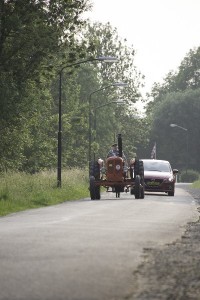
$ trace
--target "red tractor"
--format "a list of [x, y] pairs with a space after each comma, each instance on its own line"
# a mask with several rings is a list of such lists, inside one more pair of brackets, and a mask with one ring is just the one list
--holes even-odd
[[127, 164], [123, 155], [122, 146], [122, 139], [121, 134], [118, 134], [118, 143], [119, 155], [117, 156], [108, 157], [105, 161], [105, 164], [102, 159], [98, 159], [98, 161], [92, 161], [90, 164], [90, 188], [89, 186], [91, 200], [100, 199], [100, 188], [102, 187], [106, 188], [107, 192], [112, 192], [116, 193], [116, 197], [120, 197], [121, 192], [130, 192], [131, 195], [135, 195], [135, 199], [144, 198], [144, 171], [143, 162], [138, 159], [131, 160], [129, 165]]

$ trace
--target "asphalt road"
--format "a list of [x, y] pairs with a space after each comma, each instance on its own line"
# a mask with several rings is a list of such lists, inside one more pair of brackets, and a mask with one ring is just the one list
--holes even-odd
[[101, 300], [124, 299], [133, 292], [133, 273], [142, 261], [145, 249], [152, 248], [158, 248], [181, 237], [187, 223], [198, 220], [199, 215], [196, 205], [192, 197], [177, 184], [175, 196], [146, 194], [144, 199], [135, 200], [133, 195], [122, 193], [120, 198], [115, 198], [115, 194], [109, 193], [103, 194], [102, 199], [93, 201], [86, 199], [68, 202], [58, 205], [14, 214], [0, 218], [0, 300]]

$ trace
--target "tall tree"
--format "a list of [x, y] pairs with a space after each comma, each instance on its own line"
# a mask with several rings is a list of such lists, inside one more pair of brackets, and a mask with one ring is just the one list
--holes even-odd
[[[45, 1], [29, 0], [31, 1], [23, 0], [19, 1], [13, 0], [1, 0], [0, 3], [0, 105], [0, 129], [2, 137], [2, 142], [0, 148], [1, 156], [3, 163], [0, 167], [0, 169], [17, 168], [27, 165], [27, 160], [31, 160], [30, 155], [30, 148], [33, 143], [33, 139], [38, 144], [36, 148], [40, 147], [42, 150], [42, 143], [46, 150], [53, 147], [45, 147], [49, 142], [48, 130], [45, 136], [45, 124], [48, 129], [49, 119], [49, 113], [53, 104], [51, 96], [49, 93], [51, 79], [53, 74], [48, 68], [50, 61], [57, 70], [56, 65], [61, 65], [66, 59], [66, 54], [69, 60], [80, 53], [79, 45], [75, 43], [74, 37], [81, 25], [80, 14], [87, 8], [88, 4], [87, 0], [74, 1], [70, 0], [63, 0], [59, 1], [53, 0]], [[43, 137], [37, 140], [36, 132], [34, 127], [43, 131]], [[46, 165], [41, 155], [38, 155], [38, 164], [42, 166]], [[49, 109], [42, 109], [45, 105]], [[67, 52], [62, 50], [67, 48]]]
[[[181, 169], [185, 169], [186, 167], [200, 171], [200, 162], [199, 155], [200, 145], [199, 141], [200, 115], [200, 89], [188, 89], [182, 92], [167, 93], [162, 102], [153, 113], [153, 122], [151, 134], [151, 139], [157, 142], [157, 158], [170, 160], [174, 166], [176, 166]], [[177, 124], [179, 127], [170, 128], [170, 124]], [[180, 127], [187, 129], [185, 130], [181, 129]]]
[[184, 91], [188, 89], [196, 89], [200, 87], [200, 47], [189, 50], [185, 57], [181, 63], [177, 71], [170, 71], [164, 80], [164, 83], [161, 84], [155, 83], [150, 96], [151, 100], [147, 106], [147, 111], [153, 110], [162, 100], [164, 95], [168, 93], [173, 92]]
[[[87, 94], [93, 93], [100, 88], [118, 82], [123, 82], [127, 83], [127, 87], [122, 89], [115, 87], [110, 87], [93, 94], [92, 97], [92, 111], [97, 110], [96, 112], [98, 124], [96, 133], [92, 133], [96, 136], [97, 147], [99, 147], [99, 155], [105, 155], [117, 132], [123, 131], [127, 136], [126, 131], [131, 129], [125, 128], [123, 130], [123, 125], [127, 120], [129, 111], [128, 107], [132, 107], [132, 114], [137, 114], [134, 104], [142, 97], [139, 92], [139, 88], [143, 83], [143, 77], [137, 69], [134, 63], [135, 55], [135, 51], [133, 47], [127, 45], [127, 41], [122, 39], [118, 36], [117, 29], [112, 27], [109, 23], [106, 24], [98, 23], [87, 23], [84, 35], [88, 41], [86, 45], [91, 52], [95, 57], [102, 56], [113, 56], [118, 58], [119, 62], [112, 65], [103, 63], [97, 65], [97, 69], [99, 81], [99, 86], [84, 84], [87, 88]], [[125, 104], [118, 106], [114, 104], [107, 105], [105, 104], [120, 99], [126, 99]], [[133, 141], [127, 140], [127, 144], [133, 143]], [[86, 94], [82, 88], [82, 93]], [[138, 132], [136, 128], [135, 132]]]
[[[180, 65], [177, 71], [171, 71], [165, 78], [164, 83], [160, 84], [156, 83], [153, 88], [147, 106], [147, 117], [149, 121], [150, 134], [149, 139], [149, 147], [145, 148], [147, 157], [151, 151], [153, 143], [157, 140], [157, 152], [159, 156], [171, 159], [178, 164], [180, 168], [184, 168], [183, 160], [186, 160], [184, 149], [185, 149], [184, 143], [185, 141], [184, 136], [184, 132], [177, 131], [177, 127], [172, 130], [169, 126], [170, 122], [178, 124], [189, 129], [191, 133], [189, 136], [190, 142], [195, 128], [198, 128], [198, 122], [193, 128], [192, 123], [192, 121], [195, 114], [193, 107], [196, 106], [198, 113], [198, 101], [195, 92], [199, 90], [200, 84], [200, 47], [197, 47], [187, 53]], [[182, 147], [178, 148], [173, 141], [169, 148], [166, 140], [175, 141], [171, 138], [171, 134], [175, 134], [176, 132], [182, 135]], [[199, 169], [198, 165], [194, 163], [193, 158], [198, 159], [195, 154], [193, 147], [199, 148], [198, 142], [192, 139], [192, 144], [190, 143], [192, 157], [189, 158], [190, 166]], [[197, 140], [197, 136], [195, 132], [195, 137]]]

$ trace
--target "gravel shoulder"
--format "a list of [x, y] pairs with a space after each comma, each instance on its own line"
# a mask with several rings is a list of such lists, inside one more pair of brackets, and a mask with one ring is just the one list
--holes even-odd
[[[144, 261], [133, 274], [133, 293], [125, 298], [127, 300], [133, 300], [137, 299], [146, 300], [199, 300], [200, 298], [200, 219], [196, 222], [188, 223], [184, 234], [181, 238], [172, 244], [166, 245], [161, 249], [144, 249]], [[200, 211], [200, 189], [194, 189], [187, 185], [181, 185], [181, 188], [185, 189], [195, 200], [198, 206], [198, 210]]]

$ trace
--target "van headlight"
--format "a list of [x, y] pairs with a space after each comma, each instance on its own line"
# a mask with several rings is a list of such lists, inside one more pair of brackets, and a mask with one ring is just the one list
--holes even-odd
[[165, 183], [170, 183], [174, 181], [174, 178], [173, 177], [170, 177], [165, 179], [164, 180]]

